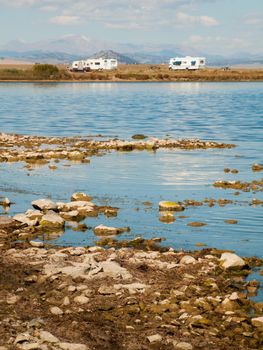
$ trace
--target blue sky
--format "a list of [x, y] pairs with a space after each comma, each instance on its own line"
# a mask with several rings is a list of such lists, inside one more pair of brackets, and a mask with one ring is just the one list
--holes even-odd
[[62, 37], [69, 34], [83, 35], [96, 39], [114, 42], [126, 43], [169, 44], [190, 46], [211, 53], [232, 53], [240, 51], [255, 53], [263, 53], [263, 0], [113, 0], [70, 0], [0, 0], [0, 21], [1, 25], [0, 38], [0, 47], [9, 41], [18, 39], [29, 42]]

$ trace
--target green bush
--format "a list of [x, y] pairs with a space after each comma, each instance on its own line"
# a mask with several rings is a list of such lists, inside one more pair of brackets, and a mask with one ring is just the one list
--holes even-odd
[[33, 74], [36, 78], [41, 79], [55, 79], [60, 77], [60, 72], [57, 66], [49, 64], [35, 64], [33, 68]]

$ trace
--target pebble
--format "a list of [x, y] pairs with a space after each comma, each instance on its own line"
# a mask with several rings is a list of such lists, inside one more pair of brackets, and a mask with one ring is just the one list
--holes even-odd
[[58, 307], [52, 307], [51, 306], [50, 311], [53, 315], [62, 315], [63, 313], [63, 311]]
[[147, 338], [150, 343], [161, 342], [162, 340], [162, 336], [160, 334], [157, 334], [149, 336]]

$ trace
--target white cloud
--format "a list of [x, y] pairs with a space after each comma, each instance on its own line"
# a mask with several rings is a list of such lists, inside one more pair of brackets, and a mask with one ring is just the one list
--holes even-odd
[[54, 24], [61, 25], [71, 25], [78, 24], [80, 19], [80, 17], [76, 16], [64, 15], [60, 15], [62, 16], [56, 16], [50, 19], [50, 22]]
[[57, 11], [57, 16], [50, 19], [51, 22], [62, 25], [69, 24], [75, 24], [79, 16], [86, 20], [99, 22], [108, 27], [114, 28], [139, 29], [150, 29], [158, 27], [164, 27], [180, 25], [191, 25], [214, 26], [218, 24], [217, 20], [204, 14], [197, 16], [192, 15], [192, 11], [199, 8], [198, 5], [204, 3], [211, 2], [220, 0], [95, 0], [25, 0], [0, 0], [0, 4], [8, 6], [25, 6], [32, 7], [41, 11]]
[[250, 14], [248, 15], [244, 18], [243, 23], [247, 25], [259, 26], [263, 25], [263, 14]]
[[187, 14], [183, 12], [178, 12], [176, 15], [176, 22], [182, 25], [192, 25], [199, 24], [205, 26], [215, 26], [219, 24], [219, 23], [215, 18], [203, 15], [204, 16], [194, 16]]

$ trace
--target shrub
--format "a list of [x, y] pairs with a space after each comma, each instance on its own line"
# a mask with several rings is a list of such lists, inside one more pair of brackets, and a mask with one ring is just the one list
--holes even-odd
[[49, 64], [35, 64], [33, 68], [33, 74], [36, 78], [41, 79], [55, 79], [60, 77], [60, 72], [57, 66]]

